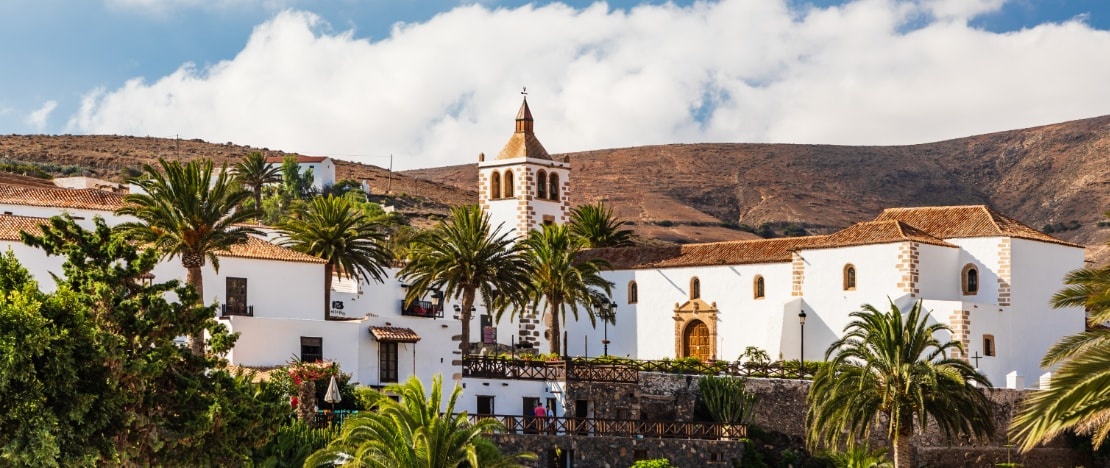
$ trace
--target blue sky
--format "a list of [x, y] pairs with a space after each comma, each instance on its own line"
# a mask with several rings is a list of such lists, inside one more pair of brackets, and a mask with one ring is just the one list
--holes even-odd
[[914, 143], [1110, 114], [1110, 3], [1103, 0], [724, 0], [717, 2], [467, 2], [434, 0], [5, 0], [0, 6], [0, 133], [106, 133], [205, 139], [345, 158], [380, 165], [392, 153], [400, 169], [472, 162], [479, 151], [496, 154], [511, 130], [521, 86], [528, 85], [540, 139], [553, 152], [664, 143], [712, 141], [859, 144]]

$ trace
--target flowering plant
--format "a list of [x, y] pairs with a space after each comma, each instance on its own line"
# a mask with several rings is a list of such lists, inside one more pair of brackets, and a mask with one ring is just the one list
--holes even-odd
[[286, 370], [294, 384], [299, 385], [307, 381], [316, 381], [333, 375], [337, 375], [338, 371], [338, 367], [335, 363], [326, 361], [312, 362], [295, 361], [288, 366]]

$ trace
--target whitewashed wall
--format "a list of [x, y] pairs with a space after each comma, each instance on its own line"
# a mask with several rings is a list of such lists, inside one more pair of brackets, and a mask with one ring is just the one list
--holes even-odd
[[68, 214], [74, 217], [78, 225], [86, 229], [91, 229], [95, 226], [94, 217], [98, 216], [104, 219], [108, 226], [114, 226], [121, 223], [135, 220], [135, 218], [127, 216], [117, 216], [111, 211], [65, 208], [9, 204], [0, 203], [0, 213], [29, 217], [48, 218], [59, 215]]

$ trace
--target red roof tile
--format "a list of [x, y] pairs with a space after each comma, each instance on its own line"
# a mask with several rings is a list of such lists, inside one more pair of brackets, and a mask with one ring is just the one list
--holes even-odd
[[885, 221], [872, 221], [858, 223], [836, 232], [826, 237], [824, 241], [812, 248], [829, 248], [910, 241], [948, 247], [958, 247], [954, 245], [937, 238], [921, 230], [897, 220], [887, 220]]
[[377, 327], [371, 326], [369, 329], [371, 334], [380, 342], [417, 343], [421, 338], [416, 332], [409, 328], [393, 327]]
[[875, 221], [897, 220], [913, 226], [941, 239], [986, 237], [1009, 237], [1033, 240], [1077, 247], [1082, 247], [1042, 233], [1014, 219], [1001, 214], [986, 205], [971, 205], [967, 206], [892, 208], [884, 210]]
[[827, 236], [808, 236], [800, 237], [737, 241], [657, 247], [634, 247], [593, 249], [583, 253], [584, 258], [600, 258], [609, 262], [614, 269], [635, 269], [740, 264], [789, 262], [792, 258], [791, 253], [796, 250], [820, 245]]
[[107, 211], [115, 211], [123, 205], [123, 194], [115, 193], [94, 189], [37, 188], [12, 185], [0, 184], [0, 203], [18, 205], [55, 207]]
[[326, 263], [322, 259], [299, 252], [290, 249], [253, 236], [248, 236], [248, 241], [243, 244], [233, 245], [229, 251], [219, 252], [218, 255], [222, 256], [271, 260], [311, 263]]
[[45, 224], [49, 221], [44, 218], [7, 215], [0, 215], [0, 240], [7, 241], [21, 241], [20, 231], [25, 231], [34, 235], [41, 235], [41, 225]]

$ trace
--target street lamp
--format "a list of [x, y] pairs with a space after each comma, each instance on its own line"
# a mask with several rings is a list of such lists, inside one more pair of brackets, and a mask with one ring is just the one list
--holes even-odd
[[608, 356], [608, 346], [610, 342], [607, 335], [607, 327], [609, 322], [614, 318], [616, 309], [618, 305], [614, 302], [610, 303], [606, 302], [602, 302], [598, 305], [599, 309], [599, 315], [603, 321], [604, 339], [602, 340], [603, 346], [603, 352], [604, 356]]
[[799, 313], [798, 316], [800, 327], [800, 376], [804, 378], [804, 326], [806, 321], [807, 315], [803, 308]]

